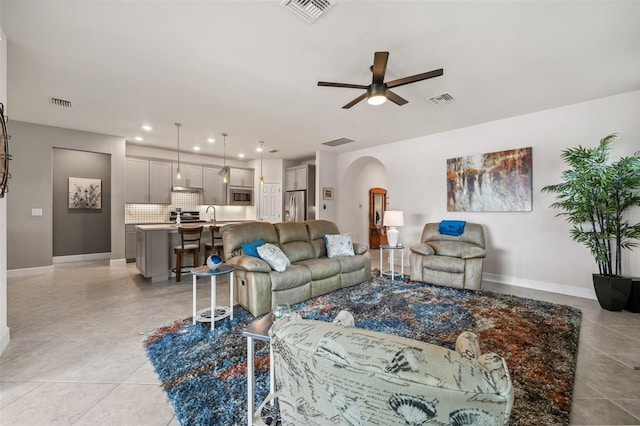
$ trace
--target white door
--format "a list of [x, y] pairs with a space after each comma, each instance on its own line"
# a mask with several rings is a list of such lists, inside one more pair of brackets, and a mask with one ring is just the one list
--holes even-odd
[[273, 223], [282, 221], [282, 196], [281, 185], [278, 183], [266, 183], [260, 187], [260, 211], [259, 220]]

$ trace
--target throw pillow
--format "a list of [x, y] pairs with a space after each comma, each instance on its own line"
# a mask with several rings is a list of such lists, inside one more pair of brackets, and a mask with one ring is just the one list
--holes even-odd
[[272, 269], [278, 272], [284, 272], [290, 264], [289, 260], [280, 248], [270, 243], [267, 243], [256, 248], [260, 257], [264, 260], [270, 265]]
[[255, 257], [260, 257], [257, 250], [258, 247], [264, 245], [265, 243], [264, 239], [260, 239], [247, 243], [241, 245], [246, 255], [247, 255]]
[[328, 234], [324, 236], [325, 241], [327, 250], [327, 256], [330, 258], [354, 256], [354, 251], [352, 242], [349, 234]]

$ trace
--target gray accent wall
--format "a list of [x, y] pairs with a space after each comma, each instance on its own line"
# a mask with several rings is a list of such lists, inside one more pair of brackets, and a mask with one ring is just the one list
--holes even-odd
[[[53, 266], [54, 229], [53, 210], [53, 178], [54, 174], [53, 161], [53, 148], [83, 151], [109, 155], [111, 159], [110, 166], [110, 248], [112, 260], [125, 260], [124, 245], [125, 229], [124, 225], [125, 139], [120, 137], [54, 127], [18, 121], [10, 121], [9, 132], [12, 137], [11, 142], [13, 159], [11, 163], [12, 178], [10, 192], [7, 196], [7, 270]], [[42, 216], [32, 216], [32, 209], [42, 209]], [[93, 238], [88, 230], [83, 230], [84, 235]]]
[[[110, 230], [111, 226], [111, 155], [98, 153], [57, 148], [53, 148], [53, 256], [63, 256], [111, 252]], [[72, 177], [81, 178], [100, 179], [101, 199], [101, 209], [75, 209], [69, 207], [70, 184], [68, 180]]]

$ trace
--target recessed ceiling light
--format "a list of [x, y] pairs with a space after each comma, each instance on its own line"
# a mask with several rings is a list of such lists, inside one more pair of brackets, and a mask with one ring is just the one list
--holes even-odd
[[142, 124], [142, 129], [146, 131], [151, 131], [153, 129], [152, 126], [148, 125], [149, 124], [144, 124], [143, 126]]
[[201, 148], [198, 146], [194, 146], [193, 149], [195, 151], [200, 151]]
[[244, 158], [246, 156], [242, 153], [241, 153], [237, 156], [240, 158]]
[[215, 141], [215, 139], [213, 138], [209, 138], [206, 140], [210, 143], [214, 143]]
[[133, 138], [137, 141], [142, 141], [144, 140], [143, 137], [139, 136], [137, 136]]

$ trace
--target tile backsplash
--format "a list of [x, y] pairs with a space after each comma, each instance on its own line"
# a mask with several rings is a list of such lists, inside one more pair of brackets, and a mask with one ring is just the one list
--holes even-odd
[[[167, 222], [171, 211], [178, 207], [185, 211], [199, 211], [201, 219], [208, 220], [213, 214], [212, 210], [206, 213], [207, 205], [201, 205], [200, 193], [172, 192], [171, 204], [143, 204], [125, 203], [125, 224], [142, 223], [160, 223]], [[251, 220], [255, 219], [255, 206], [231, 206], [221, 205], [215, 206], [216, 212], [216, 220], [220, 221]]]

